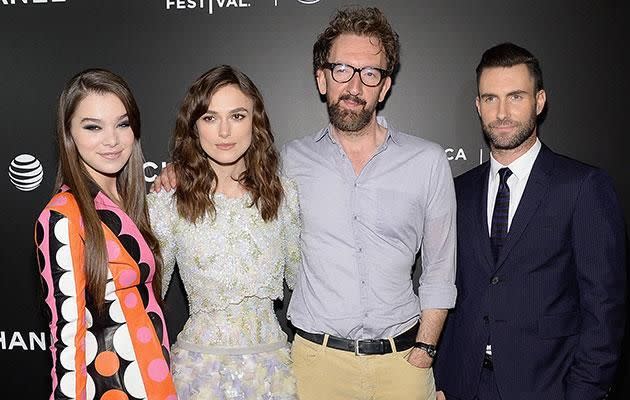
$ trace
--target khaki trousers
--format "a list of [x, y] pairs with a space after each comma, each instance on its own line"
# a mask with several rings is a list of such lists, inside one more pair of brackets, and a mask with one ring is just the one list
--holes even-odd
[[[293, 343], [291, 352], [295, 377], [297, 381], [298, 399], [303, 400], [435, 400], [435, 386], [432, 368], [418, 368], [408, 363], [406, 359], [411, 349], [382, 355], [358, 356], [350, 352], [325, 347], [329, 335], [325, 336], [323, 346], [310, 342], [296, 334]], [[393, 350], [395, 345], [391, 339]]]

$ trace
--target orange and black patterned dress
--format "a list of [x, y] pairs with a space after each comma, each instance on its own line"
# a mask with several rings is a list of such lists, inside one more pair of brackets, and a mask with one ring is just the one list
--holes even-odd
[[102, 224], [109, 259], [104, 311], [97, 317], [89, 297], [85, 294], [86, 280], [83, 258], [84, 248], [84, 233], [79, 208], [73, 195], [65, 188], [52, 198], [37, 220], [35, 236], [40, 270], [44, 282], [45, 300], [51, 311], [52, 392], [49, 399], [121, 400], [126, 399], [177, 400], [170, 370], [168, 337], [162, 311], [154, 295], [152, 282], [155, 271], [155, 261], [152, 253], [133, 221], [113, 202], [101, 192], [95, 194], [94, 203]]

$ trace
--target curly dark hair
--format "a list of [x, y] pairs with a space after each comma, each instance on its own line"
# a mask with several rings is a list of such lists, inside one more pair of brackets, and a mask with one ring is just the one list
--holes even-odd
[[342, 34], [354, 34], [362, 36], [373, 37], [378, 39], [385, 52], [387, 63], [386, 70], [388, 75], [392, 75], [398, 66], [399, 62], [399, 55], [400, 47], [398, 34], [394, 31], [387, 20], [386, 16], [377, 8], [373, 7], [347, 7], [337, 11], [329, 23], [328, 27], [319, 35], [313, 47], [313, 70], [315, 74], [328, 60], [332, 45], [335, 39]]
[[196, 80], [189, 89], [181, 105], [176, 122], [172, 155], [178, 185], [175, 194], [178, 212], [182, 217], [194, 223], [208, 212], [214, 217], [216, 211], [213, 199], [217, 184], [217, 177], [205, 152], [200, 144], [199, 135], [196, 125], [197, 120], [207, 112], [211, 96], [219, 89], [228, 85], [236, 85], [244, 94], [252, 99], [254, 104], [253, 111], [252, 141], [244, 156], [245, 169], [238, 178], [239, 183], [250, 193], [252, 200], [251, 206], [256, 205], [264, 221], [269, 221], [275, 219], [284, 194], [278, 173], [279, 157], [274, 145], [274, 139], [261, 94], [255, 85], [246, 75], [235, 68], [227, 65], [221, 65], [208, 71]]

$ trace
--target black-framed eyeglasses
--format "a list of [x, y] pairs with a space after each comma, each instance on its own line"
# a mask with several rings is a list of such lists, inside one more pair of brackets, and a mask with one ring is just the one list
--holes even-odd
[[388, 76], [388, 72], [385, 70], [380, 68], [367, 66], [362, 68], [358, 68], [348, 64], [338, 63], [326, 63], [321, 67], [331, 70], [332, 79], [339, 83], [345, 83], [350, 81], [358, 71], [362, 83], [367, 86], [372, 87], [378, 86], [384, 78]]

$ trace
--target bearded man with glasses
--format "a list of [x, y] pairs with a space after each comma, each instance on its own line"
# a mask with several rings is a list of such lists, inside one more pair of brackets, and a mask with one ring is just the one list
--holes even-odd
[[[391, 88], [393, 74], [399, 62], [399, 40], [383, 13], [375, 8], [347, 8], [337, 12], [313, 47], [313, 66], [319, 93], [326, 99], [330, 124], [314, 135], [290, 142], [283, 149], [284, 173], [298, 184], [303, 229], [301, 234], [302, 266], [287, 314], [297, 329], [291, 355], [301, 400], [370, 399], [435, 399], [435, 385], [431, 365], [447, 310], [455, 305], [455, 251], [456, 239], [455, 198], [451, 171], [442, 148], [433, 143], [398, 131], [377, 115], [377, 108]], [[411, 273], [417, 254], [421, 253], [422, 267], [418, 295], [414, 294]]]

